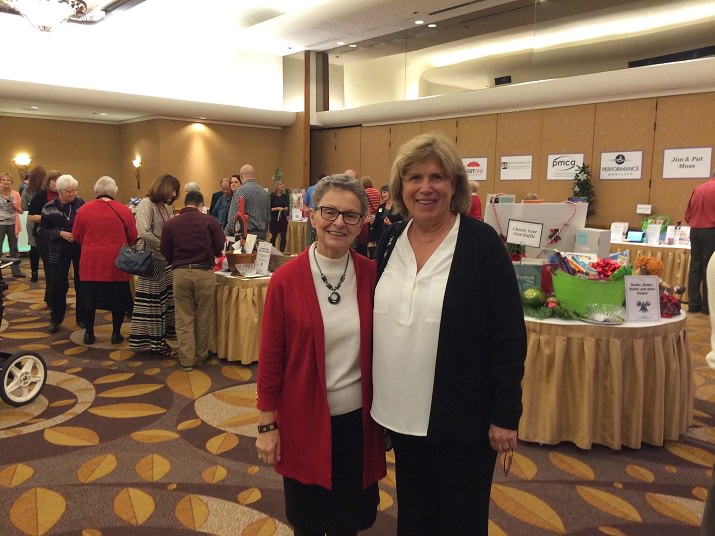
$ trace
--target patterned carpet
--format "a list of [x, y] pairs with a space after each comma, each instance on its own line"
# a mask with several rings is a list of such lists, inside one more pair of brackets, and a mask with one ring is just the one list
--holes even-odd
[[[43, 302], [42, 284], [10, 279], [0, 345], [2, 352], [37, 351], [47, 363], [49, 380], [35, 402], [15, 409], [0, 402], [0, 531], [1, 535], [80, 534], [88, 536], [205, 533], [219, 535], [263, 536], [293, 534], [283, 515], [281, 480], [272, 469], [257, 464], [255, 449], [255, 365], [247, 367], [213, 359], [188, 374], [180, 370], [176, 361], [128, 350], [126, 345], [109, 345], [110, 315], [97, 314], [97, 342], [90, 347], [82, 345], [83, 330], [75, 329], [72, 309], [58, 334], [47, 333], [48, 313]], [[710, 345], [708, 316], [693, 314], [687, 320], [695, 370], [696, 393], [695, 424], [681, 440], [659, 448], [648, 446], [616, 452], [600, 447], [585, 452], [572, 445], [541, 446], [521, 442], [508, 478], [497, 468], [492, 496], [490, 535], [697, 535], [715, 454], [715, 374], [703, 361]], [[396, 511], [393, 458], [388, 452], [388, 476], [381, 484], [381, 503], [377, 522], [365, 535], [395, 535]]]

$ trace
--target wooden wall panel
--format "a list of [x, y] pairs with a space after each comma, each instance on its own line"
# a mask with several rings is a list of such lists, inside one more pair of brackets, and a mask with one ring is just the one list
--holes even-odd
[[383, 185], [388, 184], [390, 169], [392, 162], [390, 159], [390, 126], [372, 126], [362, 128], [361, 133], [361, 151], [360, 166], [363, 175], [367, 175], [372, 177], [374, 186], [378, 188]]
[[[631, 227], [639, 228], [643, 216], [636, 214], [636, 204], [641, 203], [651, 203], [650, 181], [651, 177], [651, 162], [653, 154], [653, 128], [656, 116], [656, 99], [643, 99], [597, 104], [593, 148], [592, 177], [596, 198], [596, 212], [588, 219], [588, 224], [592, 226], [606, 228], [614, 221], [627, 221]], [[641, 180], [600, 180], [601, 153], [616, 151], [643, 151]]]
[[332, 160], [334, 159], [336, 150], [335, 145], [335, 128], [328, 130], [315, 130], [311, 131], [311, 180], [314, 180], [322, 174], [328, 174], [329, 170], [333, 168]]
[[[511, 112], [499, 114], [497, 122], [496, 152], [495, 161], [495, 192], [503, 192], [516, 195], [517, 202], [527, 193], [539, 188], [538, 171], [541, 166], [541, 139], [543, 127], [543, 110], [532, 110], [530, 111]], [[523, 155], [532, 155], [532, 169], [531, 180], [505, 181], [500, 180], [500, 173], [496, 171], [499, 167], [502, 156], [520, 156]]]
[[449, 139], [456, 142], [457, 134], [457, 119], [451, 118], [453, 119], [446, 119], [423, 121], [421, 123], [421, 133], [434, 132], [439, 132], [446, 136]]
[[486, 193], [495, 193], [495, 176], [497, 175], [498, 163], [496, 159], [496, 148], [497, 114], [485, 115], [459, 118], [457, 125], [457, 147], [463, 158], [476, 157], [487, 157], [487, 181], [479, 181], [479, 188], [478, 195], [484, 208], [486, 199]]
[[341, 128], [336, 131], [336, 150], [335, 159], [331, 168], [327, 173], [341, 173], [350, 168], [355, 170], [359, 177], [363, 175], [361, 168], [361, 127], [352, 127], [348, 128]]
[[662, 179], [663, 161], [663, 153], [665, 149], [692, 147], [709, 147], [713, 150], [710, 171], [715, 170], [715, 93], [703, 93], [659, 98], [654, 147], [651, 195], [654, 212], [668, 214], [673, 222], [683, 219], [684, 212], [692, 190], [706, 179]]
[[[541, 151], [541, 162], [538, 172], [538, 188], [536, 193], [548, 202], [558, 202], [566, 200], [572, 196], [573, 180], [547, 180], [548, 172], [548, 155], [571, 154], [584, 154], [584, 162], [591, 164], [592, 159], [595, 113], [595, 104], [544, 109], [543, 116]], [[576, 174], [575, 168], [572, 175]]]
[[418, 121], [414, 123], [405, 123], [395, 124], [391, 126], [390, 151], [390, 163], [393, 162], [400, 148], [403, 144], [421, 133], [421, 125]]

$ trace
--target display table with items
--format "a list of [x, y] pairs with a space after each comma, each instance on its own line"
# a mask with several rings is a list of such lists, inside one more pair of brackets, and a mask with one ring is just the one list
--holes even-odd
[[249, 364], [258, 360], [263, 309], [270, 276], [253, 278], [231, 276], [229, 272], [216, 272], [215, 296], [216, 300], [216, 314], [210, 333], [210, 351], [216, 353], [219, 358]]
[[302, 252], [307, 246], [307, 220], [291, 220], [289, 223], [287, 233], [287, 245], [285, 253], [290, 254], [297, 254]]
[[[663, 271], [662, 278], [673, 285], [687, 286], [688, 282], [688, 276], [691, 252], [690, 246], [682, 245], [661, 245], [615, 241], [611, 240], [610, 252], [617, 252], [628, 251], [632, 262], [639, 256], [644, 256], [655, 257], [663, 263]], [[687, 287], [686, 292], [683, 296], [683, 301], [687, 302]]]
[[694, 385], [692, 375], [692, 366], [684, 313], [675, 317], [650, 323], [626, 322], [616, 325], [595, 324], [571, 320], [525, 318], [528, 340], [523, 387], [524, 410], [519, 427], [519, 439], [546, 445], [569, 441], [584, 449], [590, 449], [594, 443], [617, 449], [622, 447], [639, 448], [643, 442], [659, 446], [666, 440], [675, 440], [693, 421]]

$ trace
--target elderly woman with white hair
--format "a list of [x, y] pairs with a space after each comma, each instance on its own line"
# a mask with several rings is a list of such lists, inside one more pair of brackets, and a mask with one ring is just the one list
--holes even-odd
[[114, 199], [118, 190], [117, 184], [111, 177], [103, 176], [96, 181], [94, 188], [96, 199], [85, 204], [75, 221], [73, 229], [74, 238], [82, 247], [80, 278], [82, 291], [76, 306], [81, 312], [86, 325], [84, 339], [86, 346], [95, 343], [94, 323], [97, 309], [111, 311], [112, 317], [111, 344], [120, 344], [124, 339], [120, 331], [125, 313], [131, 307], [130, 274], [119, 270], [114, 265], [118, 250], [125, 243], [134, 244], [138, 235], [133, 215], [128, 207]]
[[[70, 265], [73, 264], [74, 281], [76, 294], [80, 293], [79, 277], [80, 269], [80, 245], [74, 240], [73, 227], [77, 214], [84, 201], [77, 196], [78, 182], [74, 177], [65, 174], [56, 179], [57, 198], [45, 204], [42, 210], [38, 232], [49, 245], [48, 262], [52, 265], [49, 300], [49, 305], [51, 309], [51, 319], [49, 329], [50, 333], [56, 333], [64, 319], [67, 306], [66, 296], [69, 288], [68, 277]], [[78, 311], [75, 317], [78, 325], [83, 327], [84, 323]]]

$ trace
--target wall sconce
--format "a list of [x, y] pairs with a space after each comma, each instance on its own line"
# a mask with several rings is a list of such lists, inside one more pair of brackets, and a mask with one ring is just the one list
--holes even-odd
[[32, 160], [26, 153], [20, 153], [14, 157], [13, 161], [22, 180], [29, 170], [29, 166]]
[[134, 166], [135, 170], [135, 175], [137, 182], [137, 187], [139, 190], [140, 186], [140, 169], [142, 164], [141, 157], [136, 155], [136, 159], [132, 160], [132, 165]]

